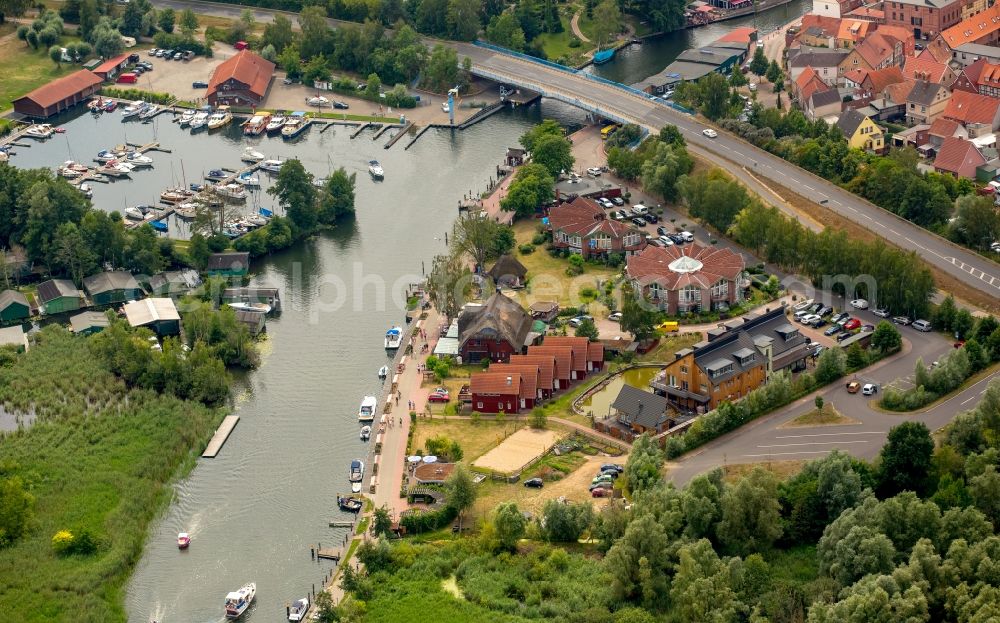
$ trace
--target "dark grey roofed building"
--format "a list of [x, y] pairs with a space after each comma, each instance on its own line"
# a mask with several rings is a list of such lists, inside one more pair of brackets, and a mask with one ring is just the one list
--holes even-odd
[[662, 427], [667, 423], [667, 410], [668, 402], [666, 398], [626, 384], [622, 388], [611, 406], [616, 410], [617, 418], [620, 423], [630, 427], [635, 433], [640, 434], [645, 431], [649, 431], [657, 433], [662, 432]]
[[944, 86], [940, 84], [922, 80], [915, 82], [907, 99], [908, 102], [913, 102], [920, 105], [929, 106], [934, 103], [939, 91], [944, 90]]
[[848, 109], [843, 112], [838, 119], [837, 126], [848, 140], [853, 137], [857, 129], [866, 118], [863, 114], [854, 109]]

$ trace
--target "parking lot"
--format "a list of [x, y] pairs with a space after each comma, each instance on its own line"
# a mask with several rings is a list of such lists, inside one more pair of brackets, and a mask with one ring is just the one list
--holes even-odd
[[134, 85], [123, 84], [118, 86], [127, 88], [132, 87], [159, 93], [169, 93], [183, 100], [201, 102], [205, 99], [206, 90], [193, 88], [192, 83], [199, 80], [207, 82], [217, 66], [233, 55], [237, 51], [216, 50], [214, 58], [196, 57], [187, 61], [166, 60], [162, 58], [150, 57], [146, 48], [137, 52], [142, 60], [152, 63], [153, 71], [143, 73]]

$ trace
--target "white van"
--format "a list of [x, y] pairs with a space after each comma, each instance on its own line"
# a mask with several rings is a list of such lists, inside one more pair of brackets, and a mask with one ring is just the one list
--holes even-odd
[[648, 212], [648, 208], [641, 204], [637, 204], [631, 208], [632, 214], [639, 215], [643, 215]]

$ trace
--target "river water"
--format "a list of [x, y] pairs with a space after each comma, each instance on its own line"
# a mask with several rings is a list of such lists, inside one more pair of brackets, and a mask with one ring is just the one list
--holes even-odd
[[592, 66], [585, 70], [608, 79], [626, 84], [634, 84], [661, 70], [674, 60], [684, 50], [708, 45], [738, 26], [756, 26], [763, 35], [781, 27], [811, 9], [812, 0], [792, 0], [790, 3], [753, 15], [651, 38], [638, 45], [633, 45], [617, 52], [613, 60], [598, 66]]
[[[584, 114], [559, 104], [546, 102], [539, 107], [503, 113], [462, 132], [430, 131], [405, 152], [405, 138], [389, 151], [382, 148], [386, 135], [374, 142], [370, 130], [351, 141], [349, 129], [339, 127], [320, 134], [316, 125], [294, 146], [277, 138], [263, 139], [261, 150], [270, 155], [299, 157], [310, 172], [325, 176], [331, 163], [357, 172], [357, 221], [254, 264], [254, 283], [282, 288], [283, 315], [269, 320], [262, 367], [241, 379], [234, 403], [241, 421], [216, 459], [201, 459], [189, 477], [176, 484], [173, 503], [153, 526], [125, 599], [131, 622], [221, 622], [225, 594], [252, 580], [258, 584], [254, 621], [283, 621], [285, 602], [304, 596], [332, 565], [310, 561], [309, 544], [337, 545], [346, 531], [327, 527], [330, 519], [345, 519], [336, 508], [336, 494], [346, 491], [348, 462], [368, 452], [358, 437], [356, 413], [362, 395], [379, 393], [378, 368], [387, 361], [381, 342], [386, 328], [403, 322], [405, 284], [421, 279], [421, 264], [445, 249], [443, 238], [457, 214], [457, 202], [466, 192], [484, 190], [509, 145], [516, 145], [519, 135], [544, 116], [572, 125], [582, 123]], [[244, 144], [236, 130], [191, 136], [161, 115], [157, 124], [121, 123], [118, 113], [95, 119], [86, 113], [64, 124], [68, 133], [19, 151], [12, 161], [20, 167], [53, 166], [67, 159], [88, 161], [102, 148], [127, 140], [142, 143], [156, 137], [171, 154], [153, 152], [154, 170], [134, 174], [134, 180], [95, 186], [95, 206], [120, 211], [127, 205], [154, 203], [160, 191], [180, 176], [181, 163], [189, 183], [210, 167], [236, 166]], [[384, 182], [374, 183], [367, 174], [366, 161], [377, 157], [387, 171]], [[178, 552], [175, 535], [182, 530], [192, 534], [190, 550]], [[274, 202], [265, 194], [260, 204], [269, 208]]]

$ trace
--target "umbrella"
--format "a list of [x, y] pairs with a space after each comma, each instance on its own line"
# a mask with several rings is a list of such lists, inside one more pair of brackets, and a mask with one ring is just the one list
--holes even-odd
[[406, 460], [410, 463], [417, 463], [421, 462], [421, 457], [419, 456], [411, 456]]
[[432, 455], [427, 456], [423, 457], [423, 462], [426, 463], [433, 463], [437, 462], [437, 457]]

